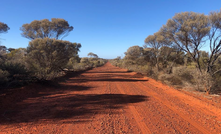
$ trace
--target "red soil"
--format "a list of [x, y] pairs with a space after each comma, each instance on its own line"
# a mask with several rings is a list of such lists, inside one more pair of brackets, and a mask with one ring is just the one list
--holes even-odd
[[83, 73], [77, 76], [67, 79], [56, 86], [48, 85], [43, 86], [37, 84], [14, 90], [10, 93], [0, 95], [0, 133], [68, 133], [66, 134], [77, 133], [93, 134], [102, 133], [141, 133], [145, 134], [150, 133], [192, 133], [196, 134], [200, 133], [209, 134], [221, 133], [221, 114], [220, 97], [214, 97], [196, 94], [188, 92], [180, 91], [174, 89], [161, 83], [149, 78], [142, 78], [141, 75], [112, 66], [109, 62], [105, 65]]

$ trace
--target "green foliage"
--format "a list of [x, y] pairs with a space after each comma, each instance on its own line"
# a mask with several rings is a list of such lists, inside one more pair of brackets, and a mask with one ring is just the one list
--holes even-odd
[[94, 58], [90, 58], [84, 57], [80, 59], [80, 62], [73, 64], [72, 63], [72, 68], [70, 70], [76, 71], [80, 71], [87, 70], [92, 68], [97, 67], [104, 65], [107, 61], [107, 60], [99, 58], [100, 59]]
[[98, 58], [98, 55], [91, 52], [87, 54], [89, 55], [87, 56], [90, 56], [92, 58]]
[[0, 66], [0, 85], [3, 87], [13, 87], [22, 86], [23, 84], [28, 82], [31, 81], [31, 77], [30, 73], [24, 65], [20, 63], [16, 63], [8, 61], [3, 63]]
[[99, 58], [91, 58], [83, 57], [82, 59], [81, 57], [80, 63], [84, 65], [86, 68], [90, 68], [97, 67], [104, 65], [107, 61], [107, 60]]
[[[130, 60], [126, 58], [122, 59], [121, 58], [119, 55], [117, 58], [116, 58], [108, 61], [113, 65], [119, 67], [128, 69], [128, 71], [134, 71], [145, 74], [150, 75], [154, 74], [153, 73], [152, 70], [152, 66], [151, 68], [150, 64], [147, 63], [143, 64], [144, 63], [140, 64], [138, 64], [142, 62], [136, 62], [140, 60], [138, 60], [132, 64], [131, 64]], [[145, 62], [145, 59], [142, 58], [142, 61]]]
[[74, 71], [82, 71], [90, 69], [88, 68], [84, 65], [85, 64], [80, 63], [79, 63], [72, 65], [73, 72]]
[[22, 32], [22, 36], [29, 39], [33, 40], [37, 38], [53, 38], [58, 39], [66, 37], [70, 31], [71, 32], [73, 29], [73, 27], [69, 25], [67, 21], [63, 19], [56, 18], [52, 18], [50, 22], [48, 19], [39, 20], [41, 21], [36, 20], [32, 21], [29, 25], [28, 23], [23, 25], [22, 26], [20, 29]]
[[80, 63], [87, 65], [91, 64], [90, 63], [89, 58], [85, 57], [83, 57], [82, 59], [81, 57]]
[[203, 51], [199, 51], [199, 62], [202, 69], [206, 70], [207, 68], [207, 63], [209, 59], [209, 55], [208, 52]]
[[0, 22], [0, 33], [5, 33], [10, 29], [7, 24], [6, 24], [2, 22]]
[[173, 75], [174, 75], [185, 81], [190, 82], [188, 83], [194, 84], [194, 80], [193, 73], [196, 69], [190, 69], [184, 66], [179, 66], [181, 67], [174, 67], [172, 71]]
[[118, 67], [122, 67], [122, 61], [123, 61], [119, 55], [117, 58], [110, 60], [108, 61], [113, 65]]
[[142, 47], [138, 46], [133, 46], [129, 48], [128, 48], [127, 52], [125, 52], [124, 62], [126, 62], [123, 64], [128, 64], [132, 65], [134, 64], [141, 65], [145, 64], [144, 56], [144, 52]]
[[[208, 16], [199, 13], [189, 12], [177, 13], [173, 18], [168, 20], [166, 25], [165, 25], [157, 32], [152, 35], [150, 35], [145, 39], [145, 43], [144, 48], [137, 46], [133, 46], [128, 49], [123, 59], [115, 59], [111, 60], [111, 64], [121, 67], [126, 68], [130, 70], [139, 72], [143, 71], [144, 72], [142, 68], [146, 65], [149, 67], [148, 71], [148, 75], [157, 79], [161, 77], [173, 85], [183, 85], [184, 83], [195, 84], [199, 85], [206, 88], [206, 91], [211, 88], [211, 85], [215, 83], [213, 81], [216, 75], [214, 73], [219, 73], [221, 69], [220, 62], [219, 64], [218, 60], [221, 54], [221, 38], [220, 34], [221, 28], [221, 12], [213, 12]], [[210, 44], [210, 53], [199, 50], [205, 44], [205, 40], [209, 38]]]
[[10, 75], [9, 76], [11, 77], [15, 75], [24, 75], [28, 74], [28, 72], [25, 66], [19, 63], [6, 62], [2, 64], [1, 63], [0, 68], [1, 70], [9, 72]]
[[0, 62], [2, 62], [6, 59], [7, 49], [5, 46], [0, 46]]
[[204, 40], [209, 33], [210, 31], [210, 25], [209, 20], [207, 16], [203, 14], [191, 12], [184, 12], [176, 14], [172, 19], [168, 20], [166, 25], [163, 26], [160, 30], [165, 36], [167, 38], [175, 45], [181, 49], [183, 51], [189, 54], [193, 61], [197, 63], [197, 67], [201, 70], [201, 67], [199, 61], [199, 50], [202, 46], [204, 44], [205, 40]]
[[179, 86], [183, 84], [182, 79], [179, 77], [175, 75], [170, 75], [166, 74], [166, 75], [161, 76], [160, 80], [170, 85], [179, 85]]
[[6, 55], [7, 62], [8, 61], [15, 63], [20, 63], [24, 65], [26, 64], [25, 61], [26, 56], [27, 52], [28, 51], [24, 48], [13, 49], [11, 48], [9, 52], [9, 49]]
[[2, 85], [6, 83], [7, 81], [8, 83], [8, 77], [10, 74], [6, 71], [4, 71], [0, 69], [0, 85]]
[[221, 91], [221, 72], [219, 72], [213, 75], [213, 84], [211, 88], [212, 92], [216, 93], [220, 93]]
[[27, 69], [25, 65], [24, 58], [23, 56], [26, 56], [20, 53], [20, 50], [26, 50], [24, 49], [9, 49], [4, 46], [0, 46], [0, 84], [0, 88], [10, 88], [20, 86], [24, 84], [25, 83], [27, 83], [32, 80], [31, 79], [30, 77], [31, 77], [30, 73]]
[[73, 66], [81, 62], [79, 61], [81, 60], [79, 56], [77, 55], [72, 57], [71, 57], [68, 62], [66, 68], [70, 70], [73, 69]]
[[51, 79], [57, 75], [67, 64], [68, 63], [70, 58], [77, 55], [78, 51], [81, 46], [81, 44], [76, 43], [72, 43], [68, 41], [57, 40], [53, 39], [46, 38], [42, 39], [38, 38], [30, 42], [28, 47], [27, 50], [27, 62], [29, 66], [29, 67], [39, 79]]

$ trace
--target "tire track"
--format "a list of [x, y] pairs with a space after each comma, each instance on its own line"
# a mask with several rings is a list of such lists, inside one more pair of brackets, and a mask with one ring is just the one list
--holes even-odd
[[150, 81], [146, 82], [140, 82], [145, 86], [151, 88], [153, 92], [157, 93], [157, 96], [161, 96], [169, 102], [174, 102], [171, 104], [175, 105], [172, 107], [176, 107], [177, 110], [181, 112], [185, 115], [189, 115], [188, 117], [192, 120], [193, 120], [202, 124], [201, 125], [205, 128], [212, 128], [211, 134], [212, 133], [221, 133], [221, 128], [220, 130], [221, 124], [221, 112], [219, 108], [218, 109], [215, 105], [211, 105], [214, 103], [211, 103], [207, 102], [212, 100], [207, 100], [206, 98], [202, 98], [198, 96], [196, 96], [190, 92], [184, 92], [174, 89], [162, 84], [163, 83], [159, 83], [154, 80], [150, 79]]
[[[151, 131], [150, 130], [143, 121], [143, 119], [139, 114], [135, 107], [131, 105], [128, 106], [133, 115], [135, 120], [136, 120], [136, 122], [138, 125], [143, 134], [151, 134]], [[116, 86], [121, 93], [124, 94], [126, 93], [120, 88], [119, 87], [118, 83], [116, 83]]]
[[[136, 85], [142, 88], [139, 88], [143, 90], [153, 97], [159, 101], [164, 105], [173, 111], [183, 119], [187, 121], [188, 122], [197, 129], [204, 134], [211, 134], [211, 132], [210, 132], [206, 129], [200, 125], [199, 124], [199, 123], [192, 120], [188, 117], [185, 115], [181, 113], [177, 110], [171, 105], [168, 104], [172, 104], [166, 100], [163, 100], [158, 97], [156, 93], [152, 92], [149, 91], [149, 90], [145, 90], [141, 87], [145, 87], [143, 88], [147, 89], [147, 88], [147, 86], [143, 85], [141, 82], [137, 82], [140, 83]], [[151, 88], [155, 88], [156, 87], [152, 87]], [[150, 87], [148, 87], [149, 89]]]
[[[121, 133], [128, 133], [133, 134], [133, 133], [137, 134], [138, 133], [140, 134], [141, 132], [141, 131], [137, 125], [136, 122], [135, 118], [132, 117], [134, 117], [133, 112], [132, 114], [128, 106], [125, 107], [122, 107], [119, 111], [118, 109], [119, 113], [117, 114], [113, 114], [113, 116], [112, 121], [114, 118], [115, 126], [115, 132], [116, 134]], [[117, 87], [116, 82], [110, 82], [111, 88], [112, 93], [115, 94], [127, 95], [129, 94], [124, 94], [121, 92], [120, 91]], [[129, 102], [127, 101], [132, 101], [125, 98], [121, 98], [124, 99], [121, 101]]]
[[[173, 132], [174, 133], [187, 133], [190, 128], [188, 127], [186, 122], [183, 122], [182, 118], [178, 119], [177, 119], [176, 115], [177, 116], [173, 111], [169, 109], [160, 102], [154, 98], [155, 97], [150, 96], [151, 100], [142, 104], [143, 105], [137, 107], [140, 107], [140, 112], [142, 112], [144, 117], [148, 117], [150, 118], [149, 122], [152, 122], [154, 128], [157, 129], [157, 133], [166, 133], [166, 131], [169, 133]], [[140, 89], [136, 84], [136, 83], [124, 83], [120, 85], [124, 88], [122, 89], [128, 89], [128, 92], [135, 94], [138, 94], [147, 95], [147, 93]], [[173, 119], [173, 122], [170, 120]], [[197, 133], [196, 131], [195, 133]], [[147, 105], [148, 104], [150, 105]]]

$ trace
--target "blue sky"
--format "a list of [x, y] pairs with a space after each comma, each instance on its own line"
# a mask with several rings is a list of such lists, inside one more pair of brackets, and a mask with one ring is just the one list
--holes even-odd
[[20, 28], [23, 24], [28, 23], [34, 20], [38, 20], [56, 18], [62, 18], [68, 21], [70, 25], [74, 27], [74, 29], [64, 40], [81, 43], [82, 47], [79, 53], [80, 57], [86, 57], [89, 52], [95, 53], [102, 58], [115, 58], [118, 56], [124, 56], [124, 52], [130, 47], [136, 45], [143, 46], [145, 37], [158, 31], [162, 25], [166, 23], [168, 19], [172, 18], [176, 13], [190, 11], [207, 14], [211, 11], [216, 11], [220, 10], [221, 4], [221, 0], [1, 0], [0, 17], [0, 21], [6, 23], [10, 28], [7, 34], [0, 34], [1, 41], [1, 45], [5, 45], [7, 47], [17, 48], [22, 47], [27, 47], [29, 40], [21, 36]]

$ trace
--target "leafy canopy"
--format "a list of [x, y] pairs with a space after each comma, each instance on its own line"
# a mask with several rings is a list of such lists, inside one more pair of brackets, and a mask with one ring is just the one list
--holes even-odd
[[88, 56], [95, 58], [98, 58], [98, 55], [91, 52], [87, 54], [89, 55]]
[[0, 22], [0, 33], [5, 33], [10, 29], [7, 24], [6, 24], [2, 22]]
[[33, 21], [29, 24], [23, 24], [21, 28], [20, 29], [22, 32], [22, 36], [29, 39], [33, 40], [37, 38], [50, 38], [61, 39], [65, 37], [73, 30], [73, 26], [70, 26], [68, 22], [66, 20], [58, 18], [52, 18], [50, 22], [48, 19], [39, 20], [35, 20]]

